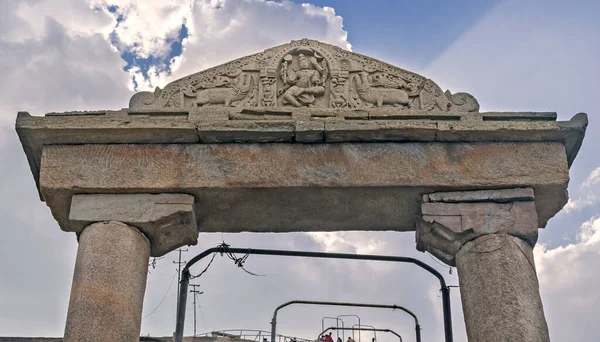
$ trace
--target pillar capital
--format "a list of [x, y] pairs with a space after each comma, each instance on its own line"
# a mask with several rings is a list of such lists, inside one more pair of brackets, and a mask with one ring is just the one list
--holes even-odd
[[443, 192], [427, 194], [423, 196], [423, 202], [421, 207], [422, 217], [417, 220], [416, 229], [417, 250], [429, 252], [450, 266], [456, 266], [455, 257], [460, 248], [468, 242], [483, 236], [493, 234], [504, 234], [520, 238], [528, 244], [533, 247], [537, 241], [538, 233], [538, 223], [533, 188], [517, 188], [513, 189]]
[[532, 249], [538, 238], [538, 223], [533, 188], [515, 188], [512, 189], [431, 193], [424, 196], [421, 208], [422, 214], [416, 224], [417, 250], [429, 252], [447, 264], [457, 268], [468, 340], [481, 342], [504, 341], [549, 342], [549, 336], [540, 295]]
[[198, 229], [194, 211], [194, 197], [187, 194], [176, 194], [166, 193], [164, 194], [82, 194], [74, 195], [72, 199], [69, 217], [71, 225], [81, 231], [87, 226], [95, 222], [116, 221], [135, 227], [149, 239], [151, 247], [151, 256], [158, 257], [184, 245], [193, 245], [197, 244]]

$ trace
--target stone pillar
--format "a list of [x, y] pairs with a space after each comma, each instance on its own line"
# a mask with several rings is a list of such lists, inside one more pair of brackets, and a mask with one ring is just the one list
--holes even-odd
[[457, 266], [465, 322], [469, 341], [483, 342], [502, 341], [549, 342], [548, 329], [543, 310], [533, 256], [533, 248], [537, 240], [538, 223], [533, 190], [529, 188], [486, 191], [473, 191], [426, 194], [422, 206], [423, 219], [417, 222], [417, 249], [429, 252], [451, 266]]
[[65, 341], [139, 341], [142, 306], [146, 283], [148, 263], [150, 254], [150, 241], [136, 228], [119, 222], [111, 221], [91, 224], [80, 234], [79, 243], [64, 338]]
[[198, 234], [194, 211], [194, 199], [192, 195], [176, 194], [122, 194], [117, 195], [74, 195], [72, 200], [69, 218], [71, 225], [79, 231], [79, 243], [64, 338], [66, 342], [77, 341], [139, 341], [143, 300], [145, 290], [149, 257], [163, 255], [183, 245], [196, 244]]

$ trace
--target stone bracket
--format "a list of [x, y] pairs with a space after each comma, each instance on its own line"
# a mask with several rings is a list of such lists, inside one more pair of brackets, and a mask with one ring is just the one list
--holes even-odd
[[197, 244], [198, 229], [194, 211], [194, 197], [187, 194], [174, 194], [166, 193], [164, 194], [79, 194], [72, 197], [69, 219], [72, 231], [80, 232], [87, 226], [95, 222], [108, 221], [118, 221], [138, 228], [149, 240], [151, 244], [151, 256], [156, 257], [161, 256], [181, 246]]
[[521, 239], [533, 247], [537, 241], [538, 233], [538, 220], [535, 205], [533, 188], [517, 188], [513, 189], [448, 192], [434, 193], [424, 195], [421, 209], [423, 218], [418, 218], [416, 225], [417, 250], [427, 251], [449, 265], [455, 266], [455, 256], [459, 249], [466, 243], [484, 235], [495, 234], [507, 234]]

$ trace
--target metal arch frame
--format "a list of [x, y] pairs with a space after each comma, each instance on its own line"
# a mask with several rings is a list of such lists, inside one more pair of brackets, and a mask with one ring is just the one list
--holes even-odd
[[[363, 324], [355, 324], [351, 327], [354, 329], [354, 327], [358, 326], [359, 328], [364, 327], [372, 328], [369, 330], [372, 331], [373, 331], [375, 340], [377, 340], [376, 331], [374, 331], [375, 327], [371, 325]], [[354, 338], [354, 331], [353, 333], [353, 340]], [[359, 329], [359, 335], [360, 333], [361, 329], [360, 331]]]
[[[359, 327], [359, 328], [355, 330], [364, 331], [373, 331], [388, 332], [393, 334], [399, 338], [401, 342], [403, 342], [402, 336], [393, 330], [389, 329], [366, 328], [363, 328], [365, 329]], [[353, 330], [356, 328], [344, 328], [330, 327], [322, 332], [318, 335], [320, 336], [324, 333], [329, 330]]]
[[450, 295], [450, 289], [446, 284], [444, 277], [434, 268], [422, 261], [409, 257], [378, 255], [339, 253], [280, 250], [264, 249], [238, 248], [224, 248], [221, 246], [211, 248], [206, 250], [192, 258], [185, 266], [182, 272], [182, 277], [179, 288], [179, 300], [180, 304], [178, 309], [175, 338], [175, 342], [182, 342], [183, 338], [183, 330], [185, 322], [185, 317], [187, 294], [188, 287], [191, 276], [189, 268], [202, 259], [214, 253], [222, 253], [226, 252], [259, 255], [292, 256], [301, 257], [358, 260], [385, 261], [391, 262], [412, 263], [427, 271], [433, 275], [438, 279], [441, 288], [444, 324], [444, 332], [445, 342], [453, 342]]
[[280, 305], [274, 310], [273, 317], [271, 323], [271, 340], [274, 340], [276, 335], [277, 315], [278, 311], [283, 308], [295, 304], [319, 305], [336, 306], [359, 307], [390, 309], [396, 310], [397, 309], [401, 310], [407, 313], [412, 316], [415, 322], [416, 341], [421, 342], [420, 326], [418, 320], [417, 316], [411, 311], [401, 306], [394, 305], [359, 303], [336, 302], [320, 301], [315, 301], [293, 300]]
[[[338, 320], [340, 317], [355, 317], [358, 319], [358, 323], [360, 327], [361, 318], [357, 315], [349, 314], [345, 314], [343, 315], [339, 315], [337, 316]], [[357, 342], [361, 342], [361, 338], [360, 329], [359, 331], [359, 341]], [[345, 340], [345, 336], [344, 331], [346, 330], [342, 330], [342, 335]], [[354, 338], [354, 331], [353, 333], [353, 340]], [[344, 324], [341, 326], [344, 327]], [[343, 319], [342, 322], [344, 322]]]
[[[345, 326], [344, 321], [338, 317], [334, 317], [324, 316], [322, 319], [322, 329], [324, 329], [325, 325], [324, 326], [324, 321], [327, 317], [327, 319], [331, 319], [336, 320], [336, 326], [340, 327], [339, 326], [339, 323], [341, 320], [342, 324], [342, 328], [346, 327]], [[339, 333], [338, 332], [336, 337], [340, 338], [339, 337]]]

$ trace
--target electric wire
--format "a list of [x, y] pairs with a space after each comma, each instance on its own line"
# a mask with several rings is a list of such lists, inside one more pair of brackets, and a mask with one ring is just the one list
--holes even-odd
[[216, 247], [220, 250], [213, 253], [212, 257], [205, 269], [197, 275], [191, 275], [189, 279], [192, 280], [197, 278], [203, 275], [208, 270], [215, 258], [218, 252], [222, 256], [227, 256], [231, 260], [235, 262], [233, 263], [240, 268], [245, 272], [251, 275], [256, 276], [265, 276], [265, 275], [253, 273], [244, 268], [244, 264], [248, 257], [249, 257], [249, 253], [246, 253], [243, 257], [238, 257], [233, 253], [229, 249], [229, 245], [223, 241], [220, 245]]
[[161, 305], [167, 296], [167, 295], [169, 291], [172, 286], [173, 282], [175, 278], [175, 275], [173, 275], [172, 279], [168, 288], [163, 297], [156, 307], [147, 315], [142, 318], [143, 319], [147, 318], [148, 317], [154, 313]]

